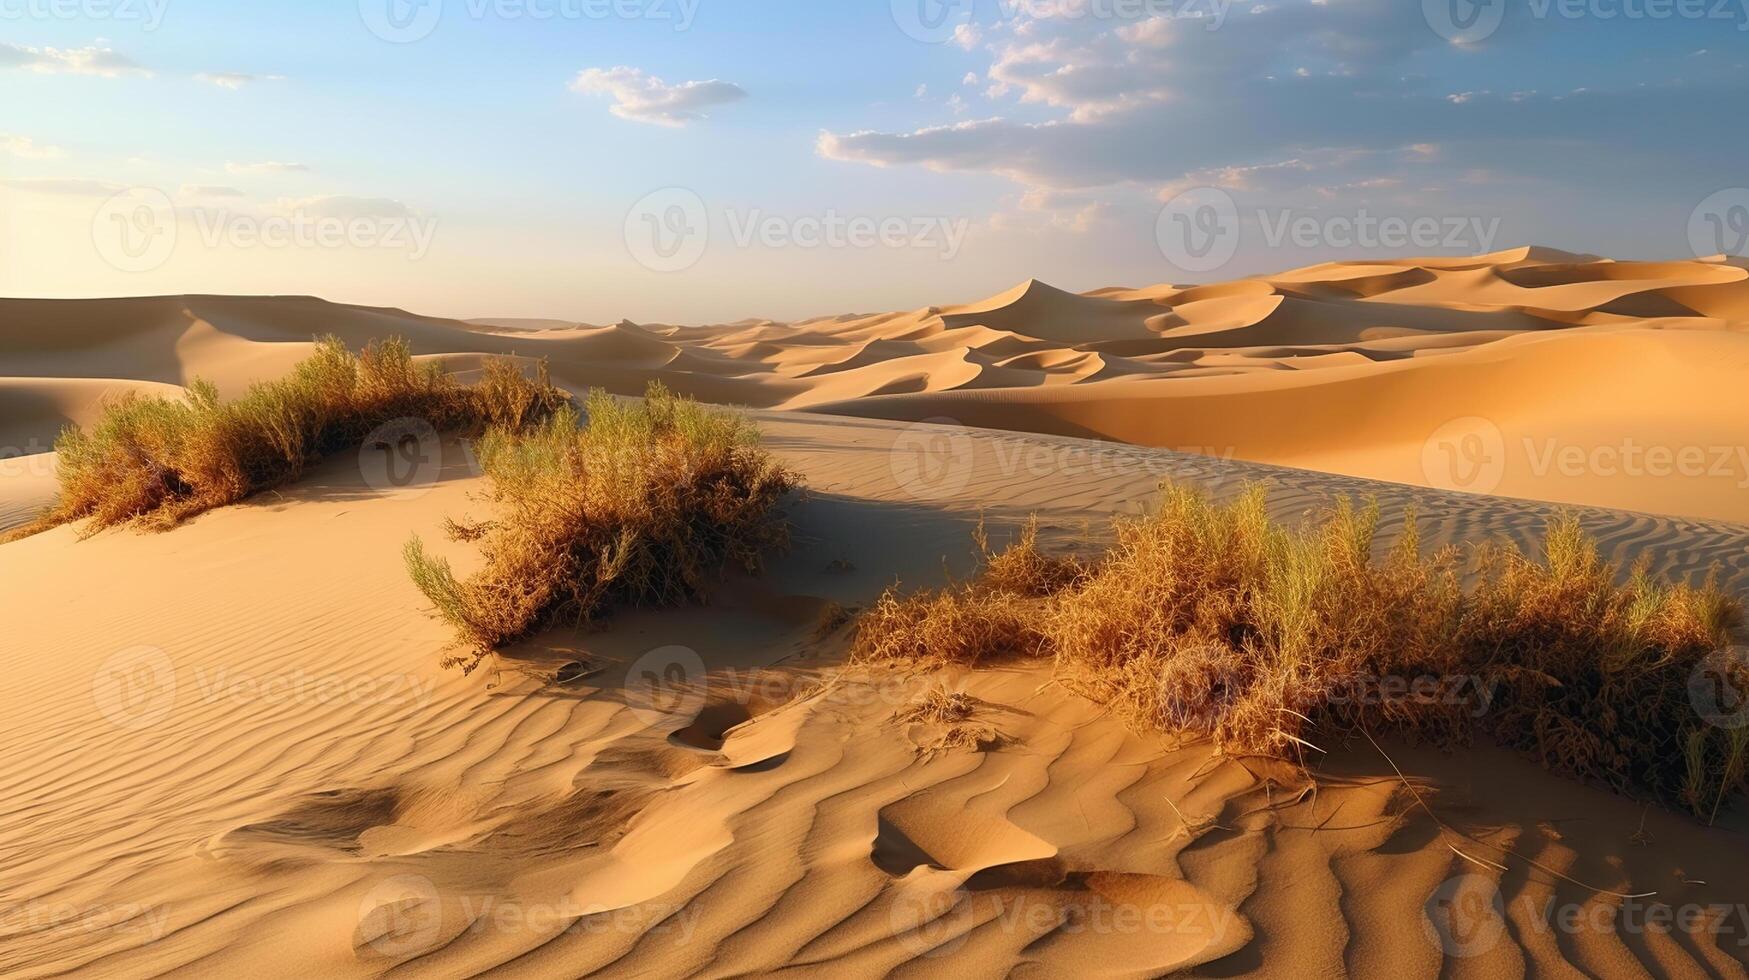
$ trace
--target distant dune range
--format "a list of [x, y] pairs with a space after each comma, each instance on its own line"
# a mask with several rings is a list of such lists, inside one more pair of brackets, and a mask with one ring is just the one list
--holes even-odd
[[652, 378], [707, 400], [770, 408], [1093, 437], [1417, 485], [1727, 520], [1749, 521], [1749, 338], [1749, 266], [1741, 260], [1625, 263], [1531, 247], [1474, 258], [1327, 264], [1264, 277], [1193, 287], [1111, 288], [1077, 296], [1034, 281], [982, 302], [879, 315], [686, 327], [625, 322], [606, 327], [517, 320], [461, 322], [293, 297], [172, 297], [86, 301], [0, 300], [0, 445], [40, 449], [69, 421], [88, 421], [106, 392], [211, 379], [227, 390], [281, 371], [304, 355], [313, 334], [332, 332], [353, 343], [400, 333], [425, 355], [518, 354], [548, 358], [562, 383], [636, 393]]
[[545, 321], [435, 319], [298, 297], [172, 297], [86, 301], [0, 300], [0, 446], [41, 449], [67, 421], [88, 421], [106, 392], [211, 379], [228, 390], [279, 372], [304, 355], [313, 334], [332, 332], [353, 343], [398, 333], [427, 355], [518, 354], [548, 358], [562, 383], [636, 393], [652, 378], [708, 400], [766, 408], [913, 421], [945, 419], [982, 427], [1101, 438], [1416, 485], [1749, 522], [1749, 339], [1749, 266], [1743, 260], [1625, 263], [1531, 247], [1468, 259], [1413, 259], [1331, 264], [1218, 284], [1068, 293], [1034, 281], [982, 302], [876, 315], [686, 327], [625, 322], [603, 327]]

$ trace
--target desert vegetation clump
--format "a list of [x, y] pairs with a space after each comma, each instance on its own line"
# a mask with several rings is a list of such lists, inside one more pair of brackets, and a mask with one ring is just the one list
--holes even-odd
[[1749, 736], [1709, 722], [1694, 708], [1691, 684], [1708, 674], [1749, 694], [1749, 674], [1740, 663], [1719, 657], [1739, 619], [1738, 606], [1710, 580], [1698, 585], [1658, 581], [1643, 562], [1623, 575], [1569, 515], [1551, 521], [1539, 556], [1502, 544], [1486, 544], [1469, 557], [1452, 548], [1423, 554], [1411, 514], [1393, 548], [1377, 549], [1379, 510], [1342, 501], [1299, 526], [1273, 520], [1261, 488], [1221, 505], [1197, 490], [1169, 485], [1152, 515], [1117, 521], [1110, 550], [1086, 562], [1041, 553], [1034, 525], [998, 555], [979, 537], [986, 571], [969, 581], [913, 594], [890, 590], [860, 622], [852, 656], [862, 663], [980, 664], [1002, 657], [1048, 657], [1060, 684], [1112, 707], [1141, 729], [1210, 739], [1225, 751], [1311, 761], [1329, 741], [1357, 731], [1401, 733], [1449, 747], [1480, 735], [1533, 755], [1550, 769], [1681, 806], [1706, 817], [1744, 785]]
[[585, 626], [619, 605], [666, 605], [698, 600], [729, 567], [756, 572], [766, 554], [787, 545], [788, 531], [779, 506], [799, 481], [760, 446], [758, 429], [740, 414], [703, 406], [652, 383], [642, 401], [624, 402], [597, 390], [586, 401], [586, 422], [567, 407], [534, 428], [494, 427], [478, 442], [479, 458], [489, 482], [487, 498], [498, 514], [489, 524], [452, 527], [451, 538], [477, 542], [484, 560], [480, 571], [462, 580], [416, 537], [407, 543], [405, 556], [410, 575], [471, 652], [451, 661], [470, 670], [499, 647], [561, 621]]
[[406, 342], [397, 338], [369, 344], [356, 354], [332, 336], [318, 341], [314, 353], [284, 378], [255, 384], [237, 400], [223, 401], [212, 383], [196, 380], [181, 399], [128, 394], [110, 404], [89, 428], [69, 427], [57, 441], [59, 501], [17, 537], [88, 518], [91, 532], [127, 523], [162, 531], [194, 516], [298, 479], [308, 466], [328, 456], [356, 448], [376, 429], [398, 419], [420, 419], [439, 431], [521, 428], [543, 421], [569, 401], [569, 395], [551, 384], [543, 364], [532, 379], [510, 359], [489, 359], [478, 382], [464, 385], [436, 362], [416, 363]]

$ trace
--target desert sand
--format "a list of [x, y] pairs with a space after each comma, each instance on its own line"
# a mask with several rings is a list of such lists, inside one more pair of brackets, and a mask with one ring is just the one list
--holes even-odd
[[[63, 528], [0, 547], [0, 615], [10, 656], [0, 717], [0, 975], [470, 976], [1029, 975], [1748, 976], [1749, 819], [1728, 811], [1714, 827], [1566, 780], [1484, 745], [1452, 756], [1397, 742], [1336, 745], [1316, 784], [1278, 766], [1136, 733], [1029, 667], [908, 678], [841, 671], [848, 631], [820, 632], [830, 605], [864, 606], [894, 580], [925, 587], [968, 572], [980, 516], [1001, 535], [1035, 513], [1054, 544], [1099, 535], [1107, 516], [1144, 509], [1161, 479], [1190, 480], [1224, 494], [1266, 481], [1279, 516], [1295, 516], [1341, 495], [1377, 496], [1388, 528], [1414, 509], [1432, 546], [1498, 536], [1529, 544], [1558, 506], [1572, 507], [1610, 556], [1693, 577], [1716, 565], [1728, 589], [1749, 595], [1749, 475], [1730, 453], [1748, 444], [1749, 268], [1723, 261], [1631, 263], [1523, 249], [1477, 259], [1330, 265], [1228, 284], [1068, 293], [1034, 282], [987, 301], [897, 314], [695, 327], [449, 321], [299, 298], [176, 297], [98, 301], [0, 301], [0, 437], [29, 456], [0, 463], [0, 521], [16, 525], [53, 496], [53, 435], [123, 389], [166, 390], [204, 376], [230, 392], [291, 366], [319, 332], [358, 342], [394, 334], [462, 369], [479, 354], [546, 357], [561, 384], [636, 393], [651, 378], [706, 400], [753, 406], [772, 448], [811, 488], [792, 510], [796, 545], [761, 577], [729, 579], [709, 607], [620, 615], [604, 633], [552, 632], [505, 652], [509, 669], [466, 676], [438, 665], [449, 638], [401, 567], [407, 536], [438, 540], [445, 517], [489, 517], [468, 448], [450, 440], [420, 481], [387, 485], [368, 457], [331, 459], [296, 485], [158, 535]], [[903, 719], [914, 696], [942, 684], [975, 696], [981, 748], [943, 748], [941, 727]], [[1704, 453], [1707, 472], [1660, 474], [1623, 463], [1625, 442]], [[1580, 467], [1536, 466], [1551, 439], [1585, 457]], [[702, 677], [676, 691], [647, 682], [692, 662]], [[1657, 928], [1661, 907], [1705, 917], [1706, 927]], [[550, 677], [572, 660], [594, 671], [566, 684]]]

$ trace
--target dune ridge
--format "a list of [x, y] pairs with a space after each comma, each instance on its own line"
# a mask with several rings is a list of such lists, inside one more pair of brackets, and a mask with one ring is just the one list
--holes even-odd
[[1736, 380], [1749, 360], [1749, 268], [1741, 260], [1622, 262], [1542, 248], [1522, 248], [1465, 259], [1412, 259], [1333, 263], [1232, 282], [1069, 293], [1034, 280], [983, 301], [892, 313], [696, 326], [437, 319], [298, 297], [172, 297], [87, 301], [0, 300], [0, 340], [9, 350], [0, 396], [7, 409], [0, 445], [41, 448], [68, 421], [88, 421], [104, 386], [181, 385], [200, 375], [228, 390], [279, 372], [304, 354], [313, 335], [332, 332], [353, 345], [392, 333], [406, 336], [420, 355], [464, 358], [513, 353], [549, 359], [560, 383], [636, 395], [650, 379], [705, 400], [756, 407], [915, 421], [945, 419], [970, 425], [1113, 440], [1445, 489], [1749, 522], [1749, 394]]

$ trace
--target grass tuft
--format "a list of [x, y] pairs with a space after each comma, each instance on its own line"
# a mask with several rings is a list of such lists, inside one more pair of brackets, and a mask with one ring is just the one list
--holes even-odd
[[357, 448], [377, 427], [398, 419], [421, 419], [438, 431], [481, 430], [488, 426], [526, 426], [549, 416], [570, 398], [550, 383], [544, 364], [532, 380], [512, 360], [488, 360], [482, 382], [461, 385], [437, 363], [417, 363], [403, 339], [373, 342], [356, 354], [332, 336], [318, 341], [314, 353], [283, 379], [254, 384], [241, 399], [224, 403], [211, 383], [195, 380], [181, 400], [130, 393], [110, 404], [91, 428], [69, 427], [58, 440], [60, 494], [57, 503], [34, 523], [12, 536], [21, 537], [89, 518], [88, 534], [127, 523], [162, 531], [204, 512], [297, 480], [309, 465], [335, 453]]
[[1740, 611], [1711, 578], [1700, 586], [1658, 581], [1644, 561], [1622, 576], [1570, 515], [1552, 521], [1538, 557], [1501, 545], [1484, 546], [1468, 568], [1454, 549], [1423, 555], [1411, 514], [1396, 547], [1377, 555], [1378, 509], [1342, 501], [1315, 520], [1293, 527], [1272, 520], [1261, 488], [1224, 505], [1193, 489], [1168, 485], [1153, 515], [1116, 523], [1114, 546], [1091, 564], [1039, 554], [1034, 524], [1006, 552], [992, 555], [980, 527], [977, 538], [987, 569], [972, 581], [916, 595], [890, 591], [860, 623], [852, 657], [864, 663], [979, 665], [1001, 657], [1051, 657], [1060, 683], [1114, 708], [1142, 729], [1211, 739], [1225, 751], [1301, 759], [1321, 740], [1359, 730], [1401, 732], [1451, 747], [1480, 734], [1534, 755], [1552, 770], [1663, 800], [1707, 817], [1745, 784], [1749, 735], [1708, 725], [1691, 702], [1690, 684], [1709, 669], [1749, 694], [1749, 671], [1713, 656], [1729, 642]]
[[473, 652], [452, 662], [471, 670], [499, 647], [561, 620], [586, 625], [615, 606], [668, 605], [700, 599], [729, 566], [757, 572], [766, 553], [787, 545], [787, 527], [778, 514], [778, 504], [799, 482], [760, 447], [758, 430], [740, 415], [705, 407], [652, 383], [643, 402], [626, 403], [597, 390], [587, 399], [587, 425], [568, 407], [532, 429], [493, 427], [479, 442], [479, 458], [491, 484], [489, 498], [501, 512], [492, 523], [475, 528], [452, 525], [452, 538], [477, 541], [485, 559], [480, 573], [460, 581], [444, 560], [431, 556], [417, 537], [407, 544], [405, 558], [414, 581]]

